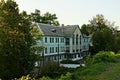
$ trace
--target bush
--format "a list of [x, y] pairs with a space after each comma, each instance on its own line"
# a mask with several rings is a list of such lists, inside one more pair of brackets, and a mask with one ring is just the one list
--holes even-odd
[[68, 72], [67, 71], [66, 75], [64, 75], [62, 74], [60, 78], [57, 80], [72, 80], [72, 74]]
[[38, 79], [32, 78], [28, 75], [26, 76], [22, 76], [22, 77], [18, 79], [16, 78], [11, 80], [52, 80], [48, 77], [43, 76], [42, 78]]
[[27, 76], [22, 76], [22, 77], [18, 79], [16, 78], [11, 80], [35, 80], [35, 78], [31, 78], [28, 74]]
[[88, 57], [87, 55], [84, 62], [86, 66], [91, 65], [92, 64], [92, 60], [93, 60], [89, 54]]
[[113, 52], [102, 51], [98, 53], [94, 56], [93, 57], [92, 63], [95, 64], [93, 63], [106, 62], [116, 62], [115, 53]]
[[47, 76], [51, 77], [52, 78], [56, 77], [57, 76], [59, 75], [55, 73], [58, 71], [59, 67], [58, 63], [51, 61], [49, 61], [49, 62], [44, 65], [45, 66], [40, 67], [39, 73], [38, 77]]

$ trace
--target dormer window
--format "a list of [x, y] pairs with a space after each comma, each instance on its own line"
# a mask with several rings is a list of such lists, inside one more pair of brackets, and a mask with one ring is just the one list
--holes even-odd
[[51, 32], [56, 32], [56, 29], [51, 29]]

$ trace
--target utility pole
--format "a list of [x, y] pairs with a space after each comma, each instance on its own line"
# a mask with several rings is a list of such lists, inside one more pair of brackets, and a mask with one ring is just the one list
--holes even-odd
[[59, 65], [59, 41], [58, 43], [58, 67]]

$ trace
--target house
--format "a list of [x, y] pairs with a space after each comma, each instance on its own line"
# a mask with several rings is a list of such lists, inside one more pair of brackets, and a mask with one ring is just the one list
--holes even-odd
[[38, 52], [38, 54], [42, 54], [40, 55], [45, 57], [43, 58], [47, 61], [51, 60], [55, 61], [59, 61], [67, 59], [77, 60], [81, 59], [84, 55], [84, 54], [88, 53], [89, 49], [89, 47], [90, 37], [88, 36], [83, 35], [80, 30], [80, 27], [77, 25], [70, 25], [64, 26], [63, 24], [60, 28], [60, 26], [55, 26], [47, 24], [38, 23], [34, 23], [33, 25], [38, 27], [39, 31], [43, 34], [43, 39], [39, 41], [38, 45], [41, 45], [45, 47], [43, 52], [41, 53]]

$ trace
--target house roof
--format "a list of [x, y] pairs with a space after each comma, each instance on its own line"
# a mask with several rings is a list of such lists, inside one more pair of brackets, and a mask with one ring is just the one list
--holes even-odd
[[67, 36], [71, 36], [73, 34], [77, 27], [80, 27], [77, 25], [68, 25], [66, 26], [65, 26], [63, 30], [64, 30], [64, 34]]
[[38, 26], [42, 32], [44, 34], [42, 35], [51, 36], [71, 36], [73, 34], [77, 27], [80, 27], [77, 25], [69, 25], [61, 27], [59, 26], [55, 26], [47, 24], [39, 23], [34, 23], [34, 25]]

